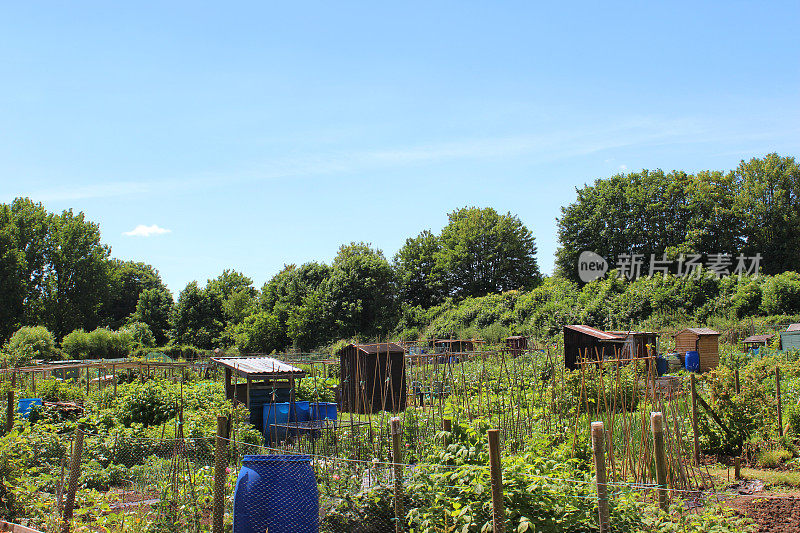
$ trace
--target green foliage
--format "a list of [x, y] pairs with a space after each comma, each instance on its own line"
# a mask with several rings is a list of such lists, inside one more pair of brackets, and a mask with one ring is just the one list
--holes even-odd
[[141, 294], [146, 290], [167, 291], [166, 287], [162, 281], [158, 271], [150, 265], [140, 262], [112, 259], [109, 263], [110, 296], [108, 302], [103, 310], [103, 314], [109, 325], [115, 329], [122, 327], [132, 314], [136, 312]]
[[46, 360], [54, 358], [57, 354], [53, 335], [43, 326], [31, 327], [27, 326], [21, 328], [14, 333], [9, 342], [6, 350], [8, 354], [10, 366], [24, 366], [30, 364], [33, 359], [42, 359]]
[[237, 349], [242, 353], [270, 353], [282, 347], [281, 342], [283, 336], [278, 317], [263, 311], [247, 316], [235, 329], [235, 340]]
[[800, 313], [800, 273], [794, 272], [786, 272], [769, 277], [764, 281], [762, 288], [763, 294], [761, 308], [764, 314], [772, 315], [781, 314], [793, 314]]
[[134, 321], [147, 324], [153, 334], [156, 344], [162, 345], [167, 341], [169, 333], [172, 327], [172, 319], [174, 303], [171, 294], [168, 290], [161, 288], [153, 288], [149, 289], [144, 289], [139, 295], [135, 310], [131, 318]]
[[119, 358], [127, 357], [134, 347], [134, 332], [126, 328], [115, 332], [104, 328], [99, 328], [91, 332], [86, 332], [82, 330], [76, 330], [67, 335], [62, 342], [62, 350], [70, 357], [76, 359], [96, 359]]
[[134, 345], [140, 348], [150, 348], [154, 347], [156, 343], [155, 338], [149, 326], [143, 322], [129, 322], [123, 329], [131, 334]]
[[756, 462], [759, 466], [767, 468], [773, 468], [777, 467], [784, 462], [790, 460], [793, 456], [792, 452], [781, 448], [769, 450], [764, 450], [758, 453], [756, 457]]

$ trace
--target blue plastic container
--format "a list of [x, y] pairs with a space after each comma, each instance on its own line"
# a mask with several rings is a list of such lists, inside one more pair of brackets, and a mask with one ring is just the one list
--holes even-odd
[[21, 417], [27, 418], [34, 406], [43, 406], [42, 399], [38, 398], [29, 398], [27, 399], [20, 399], [17, 410]]
[[266, 441], [270, 443], [285, 441], [288, 435], [288, 428], [282, 427], [275, 427], [276, 424], [289, 424], [291, 416], [291, 404], [287, 402], [285, 403], [274, 403], [264, 404], [263, 409], [263, 431]]
[[699, 372], [700, 366], [699, 351], [687, 351], [685, 359], [685, 366], [686, 370], [695, 372]]
[[662, 376], [668, 372], [669, 367], [667, 359], [663, 357], [659, 356], [656, 360], [656, 364], [657, 372], [658, 376]]
[[[312, 420], [311, 405], [309, 401], [298, 401], [294, 403], [294, 408], [291, 422], [308, 422]], [[291, 431], [295, 434], [299, 433], [302, 434], [309, 432], [305, 429], [298, 428]]]
[[330, 402], [319, 402], [311, 404], [312, 411], [311, 412], [311, 416], [312, 420], [337, 420], [337, 404]]
[[234, 492], [233, 511], [233, 533], [313, 533], [319, 533], [319, 498], [317, 484], [311, 464], [311, 458], [307, 455], [244, 455]]

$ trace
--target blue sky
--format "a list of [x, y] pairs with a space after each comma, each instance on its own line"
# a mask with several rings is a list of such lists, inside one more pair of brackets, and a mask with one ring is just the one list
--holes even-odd
[[[732, 169], [741, 160], [773, 152], [800, 157], [800, 2], [763, 3], [721, 2], [593, 2], [543, 6], [530, 2], [367, 2], [201, 3], [15, 2], [2, 6], [0, 21], [0, 201], [27, 195], [56, 211], [72, 207], [98, 222], [114, 256], [152, 263], [175, 293], [192, 280], [204, 281], [231, 267], [250, 275], [259, 287], [286, 263], [333, 259], [341, 243], [367, 240], [391, 257], [407, 238], [427, 229], [438, 232], [453, 209], [467, 205], [489, 206], [518, 215], [535, 234], [542, 270], [552, 270], [559, 207], [573, 201], [575, 187], [627, 169]], [[164, 230], [144, 237], [140, 225]]]

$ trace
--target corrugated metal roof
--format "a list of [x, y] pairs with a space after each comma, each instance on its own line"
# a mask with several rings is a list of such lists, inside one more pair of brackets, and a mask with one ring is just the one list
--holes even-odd
[[720, 335], [720, 333], [712, 329], [708, 328], [685, 328], [674, 335], [676, 336], [685, 331], [689, 331], [697, 335]]
[[523, 339], [527, 337], [523, 336], [508, 336], [510, 337], [506, 337], [505, 340], [510, 340]]
[[757, 335], [753, 335], [746, 338], [741, 342], [745, 343], [757, 343], [764, 342], [768, 341], [774, 337], [774, 334], [761, 334]]
[[263, 375], [286, 374], [303, 375], [306, 373], [299, 368], [270, 357], [245, 357], [239, 358], [233, 357], [231, 358], [212, 358], [211, 361], [233, 370], [242, 375]]
[[605, 332], [589, 326], [583, 325], [567, 325], [563, 327], [569, 329], [603, 340], [623, 340], [622, 337], [611, 333]]
[[786, 331], [800, 331], [800, 323], [790, 324]]
[[370, 344], [352, 345], [358, 350], [368, 354], [387, 353], [405, 352], [404, 348], [398, 344], [393, 342], [391, 343], [382, 343]]

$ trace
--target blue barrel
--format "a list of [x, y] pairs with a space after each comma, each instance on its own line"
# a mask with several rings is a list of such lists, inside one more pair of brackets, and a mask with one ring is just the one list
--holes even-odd
[[42, 406], [43, 404], [41, 398], [28, 398], [26, 399], [20, 399], [17, 410], [21, 417], [27, 418], [34, 406]]
[[244, 455], [234, 491], [233, 510], [233, 533], [315, 533], [319, 533], [319, 499], [317, 483], [311, 464], [311, 457], [307, 455]]
[[667, 359], [661, 356], [656, 358], [656, 364], [657, 372], [658, 376], [664, 376], [668, 371], [669, 366]]
[[264, 404], [263, 409], [263, 430], [265, 438], [268, 443], [272, 443], [286, 440], [288, 433], [288, 428], [282, 427], [275, 427], [275, 424], [288, 424], [290, 421], [290, 403], [276, 403]]
[[[294, 407], [291, 422], [308, 422], [312, 419], [311, 406], [310, 401], [298, 401], [294, 403]], [[308, 430], [304, 429], [294, 430], [293, 428], [293, 433], [307, 433]]]
[[685, 359], [685, 366], [686, 370], [695, 372], [699, 372], [700, 366], [699, 351], [687, 351]]
[[312, 420], [337, 420], [337, 404], [330, 402], [318, 402], [312, 404]]

